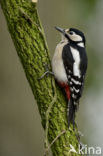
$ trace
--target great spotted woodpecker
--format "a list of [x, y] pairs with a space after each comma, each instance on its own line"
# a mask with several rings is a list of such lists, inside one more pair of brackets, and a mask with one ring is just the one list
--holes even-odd
[[58, 45], [57, 44], [56, 48], [52, 61], [52, 68], [55, 78], [60, 85], [62, 87], [66, 90], [65, 91], [68, 101], [68, 126], [69, 128], [71, 122], [74, 126], [75, 123], [75, 113], [77, 110], [79, 104], [79, 100], [82, 94], [83, 89], [84, 85], [84, 81], [87, 68], [87, 57], [85, 47], [85, 38], [84, 34], [80, 31], [76, 29], [72, 28], [68, 29], [64, 29], [57, 27], [56, 28], [62, 35], [62, 39]]

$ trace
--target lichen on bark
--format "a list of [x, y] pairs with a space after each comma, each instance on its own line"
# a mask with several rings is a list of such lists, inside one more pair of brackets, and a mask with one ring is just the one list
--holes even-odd
[[[78, 142], [76, 134], [77, 136], [78, 134], [77, 129], [73, 130], [73, 126], [71, 124], [70, 129], [69, 131], [68, 129], [67, 118], [66, 111], [67, 113], [67, 101], [64, 95], [64, 94], [56, 83], [54, 77], [50, 75], [47, 78], [46, 76], [41, 80], [37, 79], [45, 72], [45, 65], [47, 64], [49, 65], [49, 69], [51, 70], [51, 66], [48, 47], [45, 38], [44, 32], [39, 19], [37, 11], [36, 3], [33, 2], [33, 3], [28, 0], [1, 0], [0, 3], [5, 16], [7, 21], [8, 29], [10, 33], [19, 57], [23, 66], [26, 76], [30, 85], [35, 98], [37, 102], [38, 107], [41, 117], [42, 125], [45, 130], [46, 134], [46, 149], [50, 146], [52, 150], [53, 156], [76, 156], [80, 154], [73, 153], [69, 153], [70, 147], [70, 143], [78, 152]], [[48, 139], [50, 144], [52, 142], [52, 146], [48, 145]], [[57, 137], [56, 141], [55, 139]]]

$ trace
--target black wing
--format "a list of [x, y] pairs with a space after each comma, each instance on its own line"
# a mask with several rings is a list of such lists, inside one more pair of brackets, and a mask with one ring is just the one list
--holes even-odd
[[[70, 88], [71, 94], [71, 98], [75, 101], [73, 102], [77, 103], [79, 102], [79, 98], [80, 98], [82, 93], [85, 75], [86, 69], [81, 69], [83, 68], [82, 65], [85, 66], [87, 66], [84, 64], [87, 64], [83, 61], [81, 62], [80, 67], [81, 73], [81, 77], [79, 78], [78, 76], [74, 76], [73, 73], [73, 66], [74, 60], [70, 49], [70, 45], [68, 44], [64, 46], [62, 56], [65, 70], [66, 70], [68, 81]], [[81, 55], [80, 53], [80, 57], [84, 57], [86, 56], [81, 56]]]

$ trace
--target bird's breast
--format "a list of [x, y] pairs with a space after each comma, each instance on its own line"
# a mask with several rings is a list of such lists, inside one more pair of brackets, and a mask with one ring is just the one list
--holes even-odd
[[62, 55], [63, 47], [68, 43], [65, 42], [61, 42], [63, 43], [59, 43], [56, 48], [55, 51], [52, 61], [52, 69], [54, 73], [56, 79], [61, 82], [67, 82], [68, 81], [67, 78], [66, 73], [63, 62]]

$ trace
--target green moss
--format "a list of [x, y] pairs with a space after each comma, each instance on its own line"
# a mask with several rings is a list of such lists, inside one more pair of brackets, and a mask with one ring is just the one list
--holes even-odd
[[[53, 105], [50, 112], [49, 116], [49, 120], [48, 137], [49, 142], [51, 143], [56, 136], [64, 130], [66, 130], [66, 133], [60, 136], [55, 142], [52, 146], [52, 151], [54, 156], [67, 156], [76, 155], [72, 153], [69, 153], [70, 145], [69, 147], [70, 142], [77, 150], [78, 142], [75, 133], [77, 133], [77, 129], [75, 132], [72, 130], [73, 131], [68, 131], [66, 114], [67, 102], [62, 92], [59, 87], [55, 85], [55, 81], [53, 77], [52, 76], [46, 77], [45, 76], [42, 80], [38, 80], [39, 77], [45, 72], [45, 68], [44, 63], [46, 63], [50, 65], [50, 69], [52, 68], [51, 67], [48, 48], [45, 39], [44, 32], [39, 19], [37, 12], [36, 4], [32, 3], [27, 0], [26, 0], [22, 2], [22, 0], [1, 0], [1, 6], [7, 21], [8, 28], [12, 38], [17, 51], [17, 53], [23, 66], [25, 73], [32, 90], [38, 106], [41, 117], [43, 127], [46, 128], [46, 112], [52, 101], [56, 93], [57, 97], [56, 100]], [[72, 126], [70, 127], [73, 129]]]

